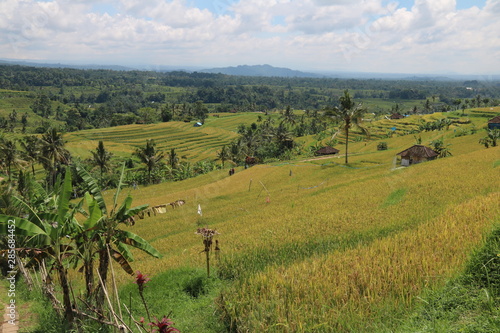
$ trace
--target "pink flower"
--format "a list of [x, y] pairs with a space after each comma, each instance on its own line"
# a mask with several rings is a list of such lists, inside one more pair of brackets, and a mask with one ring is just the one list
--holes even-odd
[[173, 322], [165, 316], [164, 316], [160, 322], [156, 317], [156, 322], [153, 322], [148, 325], [153, 326], [154, 326], [153, 331], [153, 332], [162, 333], [167, 333], [180, 332], [179, 330], [171, 326], [172, 324], [173, 326]]
[[139, 271], [137, 271], [137, 275], [135, 280], [134, 283], [136, 283], [138, 285], [140, 293], [143, 289], [144, 288], [146, 283], [150, 281], [150, 280], [147, 276], [143, 274]]

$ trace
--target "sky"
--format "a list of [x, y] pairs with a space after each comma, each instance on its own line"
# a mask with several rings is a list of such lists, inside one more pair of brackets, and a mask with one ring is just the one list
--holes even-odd
[[500, 74], [500, 0], [210, 0], [0, 0], [0, 59], [34, 60], [54, 63], [147, 66], [151, 69], [167, 66], [210, 68], [217, 67], [266, 64], [306, 71], [338, 71], [384, 73], [445, 74], [474, 74], [483, 75]]

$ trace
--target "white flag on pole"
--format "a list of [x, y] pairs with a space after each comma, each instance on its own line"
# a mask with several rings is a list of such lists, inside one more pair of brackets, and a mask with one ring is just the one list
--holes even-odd
[[201, 217], [202, 215], [202, 211], [201, 206], [199, 203], [197, 212]]

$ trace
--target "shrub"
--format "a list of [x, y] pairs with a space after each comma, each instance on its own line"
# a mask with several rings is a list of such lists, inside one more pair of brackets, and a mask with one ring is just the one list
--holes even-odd
[[377, 146], [377, 150], [387, 150], [388, 148], [387, 142], [380, 142]]

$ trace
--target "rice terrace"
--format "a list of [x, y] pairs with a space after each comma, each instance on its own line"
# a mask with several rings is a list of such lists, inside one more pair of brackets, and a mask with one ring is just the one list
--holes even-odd
[[[493, 332], [500, 330], [500, 152], [496, 119], [500, 114], [498, 86], [468, 91], [461, 83], [295, 79], [233, 78], [216, 74], [160, 74], [25, 68], [4, 68], [3, 72], [19, 71], [51, 82], [34, 88], [4, 79], [0, 93], [0, 183], [0, 218], [3, 276], [2, 285], [7, 291], [15, 276], [15, 297], [3, 291], [0, 300], [5, 307], [15, 303], [19, 332]], [[401, 86], [410, 91], [413, 84], [424, 95], [393, 101]], [[247, 102], [237, 102], [230, 96], [252, 95]], [[214, 102], [205, 96], [218, 90], [222, 96]], [[167, 85], [175, 80], [190, 81], [186, 86]], [[468, 99], [455, 97], [458, 92], [475, 94]], [[432, 151], [428, 155], [401, 152]], [[80, 80], [79, 86], [68, 83]]]

